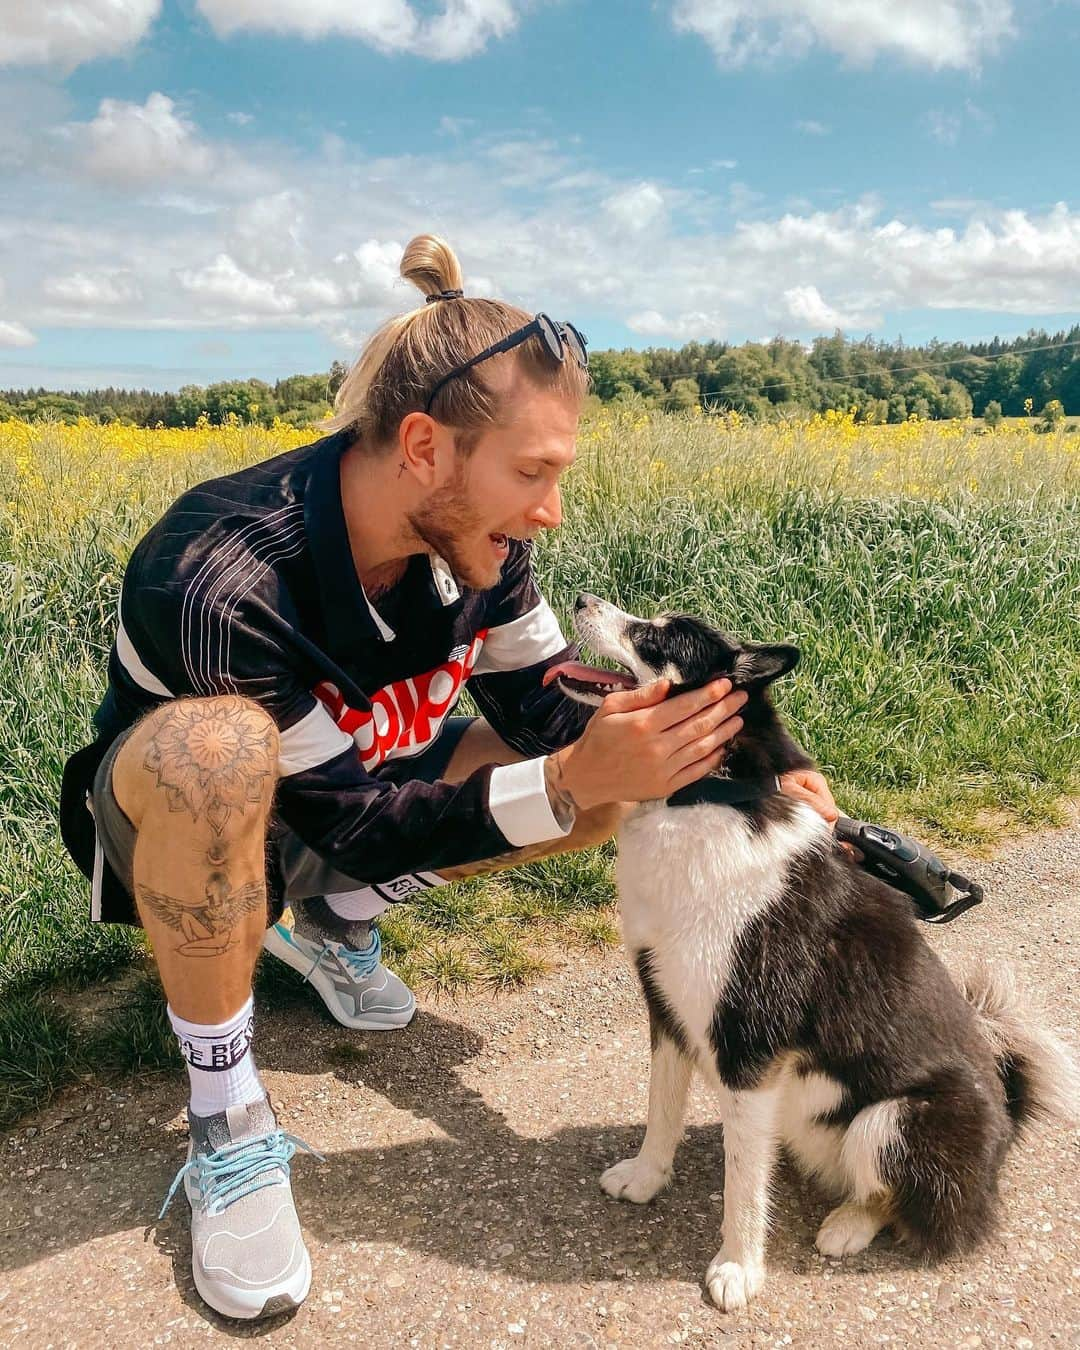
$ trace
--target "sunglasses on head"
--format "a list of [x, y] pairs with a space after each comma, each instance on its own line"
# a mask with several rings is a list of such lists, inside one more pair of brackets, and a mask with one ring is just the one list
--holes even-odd
[[568, 350], [581, 369], [588, 369], [587, 341], [583, 334], [569, 322], [560, 324], [545, 313], [537, 313], [531, 322], [498, 341], [443, 376], [430, 392], [423, 410], [429, 414], [436, 396], [446, 384], [481, 362], [519, 346], [534, 336], [539, 336], [548, 355], [561, 364]]

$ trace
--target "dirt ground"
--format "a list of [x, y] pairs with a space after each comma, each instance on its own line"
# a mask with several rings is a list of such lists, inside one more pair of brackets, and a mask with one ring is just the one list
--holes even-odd
[[[186, 1148], [181, 1078], [76, 1087], [0, 1141], [0, 1344], [32, 1347], [198, 1345], [255, 1336], [276, 1347], [358, 1343], [367, 1347], [831, 1346], [1080, 1346], [1080, 1162], [1077, 1133], [1054, 1128], [1016, 1147], [1004, 1169], [1000, 1232], [974, 1255], [933, 1268], [919, 1267], [888, 1236], [839, 1265], [816, 1255], [812, 1238], [828, 1206], [785, 1166], [779, 1172], [766, 1287], [747, 1311], [725, 1316], [703, 1294], [702, 1274], [720, 1242], [722, 1138], [703, 1091], [697, 1091], [674, 1185], [653, 1204], [640, 1208], [608, 1200], [596, 1183], [604, 1166], [637, 1150], [645, 1117], [648, 1037], [643, 1007], [621, 953], [572, 957], [525, 992], [438, 1003], [426, 999], [408, 1030], [380, 1035], [351, 1033], [331, 1022], [313, 995], [284, 1009], [258, 1008], [256, 1056], [283, 1125], [326, 1154], [326, 1163], [298, 1152], [293, 1167], [296, 1199], [315, 1267], [311, 1294], [297, 1314], [257, 1324], [229, 1323], [203, 1306], [192, 1285], [183, 1194], [160, 1224], [155, 1216]], [[987, 884], [989, 901], [950, 928], [926, 933], [950, 963], [971, 955], [1009, 958], [1059, 1030], [1075, 1040], [1080, 1004], [1076, 976], [1080, 907], [1080, 827], [1012, 844], [998, 859], [969, 868]]]

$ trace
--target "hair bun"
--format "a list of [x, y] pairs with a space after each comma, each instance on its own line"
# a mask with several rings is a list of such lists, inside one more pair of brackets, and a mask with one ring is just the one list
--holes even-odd
[[426, 234], [414, 237], [405, 248], [400, 264], [400, 275], [416, 286], [428, 300], [448, 298], [447, 292], [459, 291], [464, 284], [460, 265], [454, 252], [447, 243], [438, 236]]

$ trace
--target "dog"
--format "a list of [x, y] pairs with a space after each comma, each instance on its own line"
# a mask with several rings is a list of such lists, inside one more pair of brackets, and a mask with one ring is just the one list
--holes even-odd
[[[1027, 1123], [1046, 1116], [1077, 1120], [1080, 1078], [1065, 1046], [1023, 1010], [1008, 968], [976, 970], [956, 983], [924, 939], [910, 899], [859, 868], [839, 850], [824, 819], [804, 802], [774, 792], [735, 802], [656, 800], [633, 807], [619, 829], [616, 875], [622, 932], [648, 1007], [652, 1048], [647, 1127], [641, 1151], [605, 1170], [600, 1183], [609, 1196], [641, 1204], [650, 1201], [670, 1180], [692, 1074], [698, 1071], [718, 1098], [725, 1152], [722, 1246], [704, 1274], [709, 1296], [724, 1311], [742, 1307], [763, 1287], [771, 1175], [780, 1145], [835, 1201], [816, 1236], [817, 1250], [835, 1259], [860, 1251], [887, 1227], [928, 1260], [967, 1250], [992, 1230], [998, 1172], [1009, 1145]], [[768, 689], [800, 659], [796, 646], [743, 643], [689, 615], [637, 618], [591, 595], [576, 601], [575, 626], [582, 642], [619, 671], [568, 663], [554, 675], [566, 695], [597, 706], [611, 690], [671, 678], [673, 693], [725, 676], [749, 695], [719, 776], [731, 787], [768, 783], [788, 770], [814, 766], [781, 724]]]

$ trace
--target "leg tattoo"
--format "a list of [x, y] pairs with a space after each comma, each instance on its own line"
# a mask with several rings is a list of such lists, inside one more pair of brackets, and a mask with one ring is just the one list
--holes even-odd
[[170, 812], [187, 811], [195, 821], [205, 818], [219, 837], [223, 832], [234, 809], [243, 814], [246, 805], [265, 803], [276, 759], [273, 726], [252, 718], [246, 700], [223, 697], [204, 702], [179, 701], [152, 736], [143, 765], [156, 776], [156, 785], [165, 791]]

